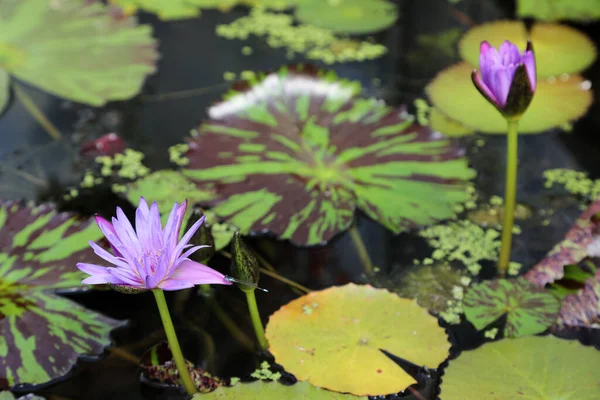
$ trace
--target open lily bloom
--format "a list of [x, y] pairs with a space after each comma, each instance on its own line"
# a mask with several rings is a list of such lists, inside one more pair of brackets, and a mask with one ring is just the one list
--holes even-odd
[[473, 82], [482, 95], [489, 101], [506, 117], [513, 117], [522, 115], [530, 104], [536, 89], [536, 69], [535, 58], [531, 43], [528, 42], [527, 48], [522, 55], [517, 46], [509, 41], [505, 41], [497, 50], [486, 41], [482, 41], [480, 48], [480, 74], [476, 69], [472, 74]]
[[150, 290], [158, 288], [165, 290], [177, 290], [192, 287], [198, 284], [217, 284], [230, 285], [231, 281], [214, 269], [189, 259], [190, 254], [206, 246], [194, 246], [187, 243], [204, 221], [204, 217], [198, 220], [185, 234], [179, 242], [178, 240], [186, 209], [187, 202], [180, 205], [176, 202], [163, 229], [158, 208], [155, 202], [149, 208], [144, 198], [141, 198], [135, 217], [135, 230], [121, 209], [117, 207], [117, 217], [112, 219], [112, 224], [104, 218], [96, 216], [97, 224], [111, 245], [114, 255], [103, 249], [94, 242], [89, 242], [96, 254], [114, 266], [109, 267], [78, 262], [77, 267], [90, 276], [81, 282], [85, 284], [107, 284], [132, 290]]

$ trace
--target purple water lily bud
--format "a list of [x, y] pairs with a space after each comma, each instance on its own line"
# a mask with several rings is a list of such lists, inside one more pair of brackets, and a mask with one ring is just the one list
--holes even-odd
[[472, 80], [479, 92], [507, 118], [519, 118], [525, 111], [531, 102], [536, 88], [536, 72], [535, 57], [530, 40], [525, 51], [522, 55], [517, 46], [509, 41], [505, 41], [497, 50], [486, 41], [482, 41], [480, 48], [480, 73], [475, 69], [472, 74]]
[[200, 218], [191, 225], [179, 241], [179, 236], [187, 204], [186, 202], [180, 205], [175, 203], [166, 224], [162, 226], [156, 201], [149, 208], [145, 200], [141, 198], [135, 217], [135, 229], [120, 208], [117, 208], [117, 217], [112, 219], [112, 223], [101, 217], [96, 217], [98, 225], [111, 245], [113, 255], [93, 242], [89, 242], [97, 255], [112, 266], [108, 267], [94, 264], [78, 263], [77, 268], [91, 276], [83, 280], [83, 284], [107, 284], [116, 290], [127, 293], [137, 293], [158, 288], [165, 290], [177, 290], [192, 287], [199, 284], [215, 284], [230, 285], [231, 281], [214, 269], [189, 259], [193, 253], [208, 246], [187, 244], [206, 218]]

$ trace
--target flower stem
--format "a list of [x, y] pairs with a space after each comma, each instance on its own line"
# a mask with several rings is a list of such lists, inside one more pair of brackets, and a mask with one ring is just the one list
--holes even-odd
[[511, 250], [514, 220], [514, 214], [516, 203], [517, 163], [518, 165], [518, 120], [508, 120], [507, 125], [508, 134], [507, 143], [506, 176], [503, 226], [501, 242], [501, 247], [498, 265], [498, 275], [502, 277], [506, 275], [509, 266]]
[[350, 235], [360, 259], [362, 263], [366, 274], [369, 275], [373, 274], [374, 270], [371, 260], [363, 240], [361, 235], [356, 225], [357, 224], [353, 224], [349, 231]]
[[261, 321], [256, 301], [254, 290], [245, 290], [246, 297], [249, 311], [252, 323], [257, 339], [262, 350], [267, 350], [268, 346], [268, 343], [266, 339], [265, 334], [264, 328]]
[[191, 378], [177, 338], [165, 298], [163, 291], [160, 289], [152, 289], [159, 311], [167, 339], [180, 377], [184, 387], [189, 395], [193, 395], [197, 390]]

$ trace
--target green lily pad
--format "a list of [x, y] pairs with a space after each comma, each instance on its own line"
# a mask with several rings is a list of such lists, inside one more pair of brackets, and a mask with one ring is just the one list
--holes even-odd
[[526, 46], [526, 42], [529, 37], [532, 41], [535, 53], [537, 74], [538, 78], [542, 78], [564, 74], [571, 74], [581, 72], [593, 63], [596, 57], [596, 50], [592, 41], [584, 34], [573, 28], [564, 25], [545, 23], [538, 23], [533, 26], [529, 36], [523, 21], [496, 21], [475, 27], [465, 34], [459, 43], [459, 52], [462, 58], [470, 63], [473, 68], [479, 68], [479, 59], [480, 43], [486, 39], [493, 46], [497, 47], [506, 40], [513, 42], [523, 51]]
[[590, 21], [600, 18], [600, 3], [597, 1], [583, 0], [517, 0], [517, 15], [521, 18], [528, 17], [532, 17], [539, 20], [550, 21], [561, 20]]
[[442, 133], [447, 136], [452, 137], [457, 137], [469, 135], [474, 134], [475, 130], [455, 120], [448, 117], [441, 112], [435, 107], [431, 107], [429, 114], [429, 126], [433, 129]]
[[398, 6], [385, 0], [305, 0], [298, 3], [295, 13], [295, 17], [301, 22], [328, 29], [335, 32], [361, 34], [369, 33], [379, 31], [387, 28], [394, 24], [398, 17]]
[[270, 400], [293, 399], [328, 400], [366, 400], [368, 397], [359, 397], [347, 394], [336, 393], [316, 387], [305, 382], [299, 382], [293, 385], [285, 385], [274, 382], [268, 382], [258, 381], [251, 383], [238, 383], [231, 387], [222, 386], [210, 393], [206, 394], [197, 394], [193, 396], [193, 400], [211, 400], [215, 399], [230, 400], [244, 399], [245, 400]]
[[130, 98], [139, 92], [146, 76], [155, 71], [157, 58], [156, 45], [149, 26], [138, 26], [134, 18], [122, 18], [118, 13], [99, 2], [76, 0], [53, 2], [45, 0], [5, 0], [0, 3], [0, 24], [2, 28], [0, 35], [0, 67], [9, 74], [55, 95], [99, 107], [110, 100], [121, 100]]
[[455, 205], [469, 199], [464, 183], [476, 174], [468, 166], [463, 151], [455, 142], [414, 123], [405, 110], [388, 107], [380, 100], [355, 97], [355, 85], [338, 79], [333, 75], [308, 66], [287, 67], [251, 82], [237, 84], [236, 91], [228, 93], [226, 100], [209, 108], [210, 120], [201, 125], [189, 140], [188, 163], [182, 171], [201, 188], [208, 186], [217, 190], [218, 199], [208, 203], [216, 215], [237, 226], [244, 235], [250, 232], [270, 232], [301, 245], [322, 244], [350, 226], [357, 208], [396, 233], [417, 226], [452, 217]]
[[51, 205], [42, 205], [34, 208], [8, 202], [0, 203], [0, 361], [0, 382], [5, 381], [10, 386], [24, 384], [39, 385], [61, 377], [70, 371], [80, 355], [99, 356], [110, 343], [109, 331], [124, 323], [100, 315], [53, 293], [58, 289], [82, 289], [81, 280], [87, 276], [76, 269], [77, 262], [95, 262], [97, 258], [89, 245], [89, 240], [96, 241], [104, 235], [91, 220], [79, 220], [67, 213], [58, 213]]
[[[442, 71], [428, 84], [426, 91], [433, 105], [444, 115], [469, 127], [484, 133], [506, 134], [506, 120], [477, 90], [471, 81], [471, 74], [473, 67], [467, 63], [463, 62], [454, 65]], [[588, 82], [584, 81], [582, 77], [575, 75], [558, 78], [550, 78], [538, 81], [536, 92], [531, 104], [519, 122], [519, 133], [539, 133], [577, 119], [583, 116], [587, 111], [593, 100], [593, 96]], [[460, 101], [455, 100], [460, 97]]]
[[522, 277], [515, 279], [500, 279], [487, 281], [471, 286], [464, 297], [463, 304], [465, 316], [477, 329], [481, 330], [504, 315], [507, 317], [504, 332], [505, 337], [516, 337], [536, 334], [544, 331], [555, 323], [560, 309], [560, 304], [559, 300], [543, 288], [534, 285]]
[[457, 359], [452, 360], [446, 369], [442, 380], [440, 397], [444, 400], [479, 400], [483, 399], [504, 400], [526, 399], [531, 400], [567, 399], [588, 400], [597, 400], [600, 392], [597, 368], [600, 363], [600, 352], [590, 347], [583, 346], [579, 342], [563, 340], [550, 336], [544, 337], [526, 337], [510, 340], [503, 340], [486, 344], [475, 350], [463, 352]]
[[270, 345], [269, 350], [275, 357], [275, 361], [300, 380], [307, 381], [314, 385], [336, 391], [361, 395], [380, 395], [400, 392], [417, 381], [380, 350], [384, 350], [415, 364], [435, 368], [447, 357], [450, 346], [445, 332], [427, 310], [418, 306], [415, 300], [402, 298], [383, 289], [376, 289], [368, 285], [348, 284], [307, 294], [283, 306], [270, 317], [266, 330], [266, 337]]

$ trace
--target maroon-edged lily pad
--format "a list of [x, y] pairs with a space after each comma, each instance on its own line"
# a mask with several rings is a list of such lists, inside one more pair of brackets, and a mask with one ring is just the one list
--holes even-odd
[[[564, 277], [564, 267], [568, 265], [577, 264], [587, 257], [591, 251], [593, 252], [595, 247], [600, 247], [600, 223], [593, 217], [600, 212], [600, 200], [597, 200], [588, 207], [578, 219], [575, 224], [567, 233], [563, 241], [554, 246], [552, 250], [547, 254], [545, 258], [533, 267], [524, 275], [529, 281], [538, 285], [542, 286], [560, 279]], [[596, 250], [599, 254], [596, 256], [600, 256], [600, 251]]]
[[[141, 376], [142, 380], [156, 386], [164, 387], [173, 386], [180, 386], [179, 373], [175, 365], [172, 354], [167, 342], [162, 342], [150, 348], [141, 358], [142, 375]], [[194, 366], [190, 361], [186, 360], [186, 364], [193, 382], [200, 393], [208, 393], [223, 385], [228, 384], [224, 380], [213, 376], [201, 368]]]
[[417, 226], [452, 217], [456, 204], [469, 199], [463, 183], [475, 175], [468, 167], [464, 152], [456, 143], [425, 127], [417, 125], [405, 109], [388, 107], [382, 100], [357, 97], [360, 90], [358, 83], [339, 79], [334, 73], [322, 71], [310, 66], [286, 66], [276, 72], [258, 75], [256, 79], [236, 84], [223, 100], [208, 109], [210, 119], [193, 132], [186, 155], [189, 161], [182, 172], [198, 185], [216, 190], [217, 198], [207, 204], [218, 216], [239, 227], [242, 233], [269, 232], [300, 245], [322, 244], [350, 226], [357, 208], [396, 233]]
[[[600, 328], [600, 268], [592, 261], [600, 256], [600, 222], [597, 216], [600, 212], [600, 199], [588, 207], [568, 232], [564, 240], [559, 243], [549, 252], [545, 258], [531, 269], [525, 276], [530, 281], [539, 286], [544, 286], [553, 282], [553, 286], [560, 288], [562, 281], [566, 279], [570, 283], [579, 283], [581, 288], [578, 292], [569, 294], [563, 297], [558, 320], [558, 327]], [[579, 273], [579, 279], [573, 279], [572, 273], [566, 276], [565, 272], [566, 268], [576, 269]], [[585, 279], [585, 274], [591, 275]]]
[[479, 331], [506, 314], [506, 322], [503, 333], [505, 337], [517, 337], [536, 334], [544, 331], [555, 323], [560, 307], [560, 301], [546, 290], [535, 285], [521, 277], [514, 279], [498, 279], [484, 282], [471, 286], [464, 297], [463, 306], [466, 317]]
[[109, 332], [124, 323], [94, 312], [56, 294], [57, 290], [80, 288], [85, 274], [79, 272], [75, 266], [78, 262], [96, 262], [97, 258], [87, 242], [101, 238], [102, 232], [89, 220], [81, 220], [68, 213], [59, 213], [51, 204], [34, 207], [12, 202], [0, 202], [0, 388], [22, 385], [39, 385], [66, 375], [75, 364], [80, 355], [97, 356], [110, 344]]

